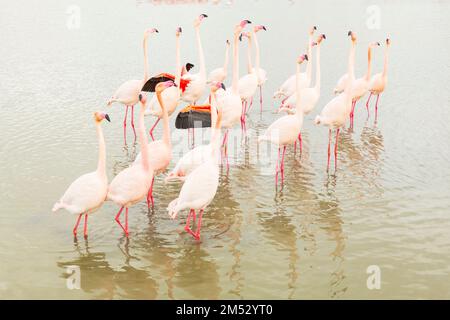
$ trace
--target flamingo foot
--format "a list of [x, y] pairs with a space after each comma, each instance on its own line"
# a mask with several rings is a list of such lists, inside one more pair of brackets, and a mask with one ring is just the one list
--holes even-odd
[[84, 229], [84, 238], [87, 239], [88, 237], [88, 214], [85, 214]]

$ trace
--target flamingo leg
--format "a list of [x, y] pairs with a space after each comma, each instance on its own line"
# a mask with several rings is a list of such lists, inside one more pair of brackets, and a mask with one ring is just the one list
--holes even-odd
[[286, 149], [286, 145], [285, 147], [284, 145], [283, 150], [281, 164], [281, 170], [282, 184], [284, 184], [284, 162]]
[[338, 141], [339, 133], [340, 129], [338, 128], [336, 132], [336, 136], [334, 152], [335, 160], [335, 172], [337, 169], [337, 155], [338, 145]]
[[377, 96], [375, 108], [375, 119], [377, 119], [378, 107], [378, 103], [380, 95], [379, 93]]
[[[122, 212], [124, 208], [125, 207], [121, 207], [121, 208], [117, 214], [115, 218], [115, 220], [126, 234], [128, 237], [128, 232], [126, 228], [121, 224], [120, 219], [119, 219]], [[127, 218], [128, 208], [126, 208], [126, 227], [128, 222]]]
[[260, 90], [260, 111], [262, 114], [263, 106], [263, 101], [262, 88], [262, 84], [259, 88]]
[[151, 129], [150, 129], [149, 133], [153, 141], [155, 140], [153, 134], [153, 132], [158, 123], [159, 123], [160, 119], [159, 117], [155, 122]]
[[79, 214], [77, 221], [73, 229], [73, 234], [76, 238], [77, 232], [77, 231], [81, 218], [83, 214]]
[[299, 143], [300, 155], [301, 157], [302, 153], [302, 147], [303, 145], [302, 140], [302, 136], [301, 131], [298, 136]]
[[154, 179], [155, 179], [153, 176], [152, 181], [149, 191], [148, 190], [147, 201], [148, 209], [150, 209], [150, 199], [152, 203], [152, 207], [153, 209], [154, 205], [153, 191]]
[[294, 144], [294, 157], [296, 155], [297, 143], [297, 139]]
[[[202, 218], [204, 210], [202, 209], [201, 208], [199, 215], [198, 223], [197, 224], [197, 228], [195, 234], [193, 234], [193, 235], [196, 240], [200, 240], [200, 233], [202, 221]], [[195, 212], [194, 215], [195, 217]]]
[[369, 108], [370, 100], [372, 96], [372, 94], [371, 92], [366, 103], [366, 107], [368, 116], [368, 119], [370, 115]]
[[250, 110], [253, 105], [253, 96], [250, 101], [250, 104], [247, 111], [246, 110], [246, 114], [250, 112]]
[[331, 127], [329, 130], [329, 136], [328, 151], [327, 169], [327, 171], [329, 170], [330, 162], [330, 157], [331, 149], [330, 151], [331, 145]]
[[87, 238], [88, 232], [88, 214], [85, 214], [84, 227], [84, 238]]
[[127, 120], [128, 110], [129, 106], [127, 105], [126, 107], [126, 111], [123, 124], [124, 132], [124, 142], [126, 145], [126, 132]]
[[194, 210], [192, 209], [190, 209], [188, 216], [186, 220], [186, 224], [184, 228], [186, 232], [189, 232], [190, 228], [190, 222], [192, 214]]
[[129, 208], [127, 206], [125, 214], [125, 231], [127, 237], [129, 235], [128, 222], [128, 212]]
[[136, 137], [136, 132], [134, 122], [134, 105], [132, 105], [131, 108], [131, 124], [134, 134], [134, 139], [135, 137], [134, 141], [136, 141], [137, 135]]
[[280, 154], [281, 148], [278, 148], [278, 156], [276, 166], [276, 172], [275, 185], [277, 188], [278, 184], [278, 176], [279, 170]]
[[352, 101], [352, 107], [350, 115], [350, 127], [353, 128], [354, 120], [354, 111], [356, 103], [356, 101]]

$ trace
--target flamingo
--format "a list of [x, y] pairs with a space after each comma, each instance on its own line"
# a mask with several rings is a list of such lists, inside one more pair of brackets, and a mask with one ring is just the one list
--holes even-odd
[[390, 45], [390, 40], [388, 37], [386, 40], [386, 45], [384, 59], [384, 64], [383, 71], [384, 72], [375, 74], [370, 80], [369, 84], [369, 88], [370, 94], [368, 99], [366, 103], [366, 107], [369, 112], [369, 105], [370, 99], [372, 95], [376, 95], [377, 97], [375, 109], [376, 111], [376, 116], [377, 118], [378, 103], [380, 94], [384, 92], [385, 87], [387, 83], [387, 77], [388, 57], [388, 53]]
[[[158, 95], [156, 94], [157, 99], [160, 106], [162, 110], [163, 126], [163, 138], [160, 140], [153, 141], [148, 144], [147, 149], [147, 154], [150, 167], [153, 169], [151, 186], [148, 193], [147, 202], [151, 201], [154, 207], [153, 189], [154, 181], [154, 177], [159, 174], [165, 171], [169, 164], [172, 158], [172, 148], [170, 136], [170, 131], [168, 109], [167, 111], [166, 105], [163, 99], [163, 92], [172, 88], [176, 86], [176, 84], [172, 82], [172, 86], [168, 87]], [[141, 164], [143, 160], [142, 151], [137, 156], [134, 162], [135, 166]]]
[[[210, 143], [206, 145], [200, 145], [192, 149], [181, 158], [179, 160], [174, 168], [168, 175], [165, 180], [165, 182], [176, 180], [184, 181], [187, 176], [207, 159], [212, 150], [213, 146], [213, 141], [215, 141], [218, 134], [220, 135], [220, 132], [213, 129], [216, 127], [217, 109], [217, 95], [217, 90], [220, 89], [226, 90], [224, 84], [216, 81], [211, 84], [211, 130], [212, 130]], [[213, 97], [213, 93], [214, 95], [214, 100]]]
[[227, 90], [218, 101], [219, 106], [222, 111], [222, 127], [226, 129], [222, 144], [227, 161], [227, 170], [229, 170], [229, 166], [227, 152], [227, 148], [229, 129], [233, 128], [242, 117], [242, 104], [239, 92], [239, 46], [238, 41], [240, 34], [247, 24], [252, 23], [248, 20], [242, 20], [235, 28], [233, 46], [233, 71], [232, 90]]
[[260, 49], [258, 40], [257, 36], [257, 32], [261, 31], [262, 30], [267, 31], [266, 27], [262, 25], [258, 25], [253, 28], [253, 32], [255, 44], [256, 53], [255, 64], [256, 69], [253, 70], [256, 74], [258, 78], [258, 83], [260, 99], [260, 110], [262, 113], [262, 105], [263, 101], [262, 92], [262, 87], [265, 83], [267, 80], [267, 72], [263, 69], [260, 66]]
[[[211, 149], [209, 150], [207, 159], [199, 166], [188, 175], [181, 189], [178, 197], [170, 202], [167, 209], [170, 217], [174, 220], [179, 212], [186, 209], [190, 210], [186, 221], [185, 230], [193, 236], [196, 240], [200, 240], [200, 233], [203, 214], [205, 209], [213, 200], [217, 191], [219, 183], [219, 170], [217, 154], [219, 150], [221, 121], [222, 115], [221, 111], [219, 111], [215, 128], [216, 132], [213, 136], [211, 143]], [[199, 215], [196, 232], [193, 232], [190, 226], [191, 217], [196, 221], [196, 210], [199, 210]], [[212, 91], [211, 96], [212, 105], [216, 103], [215, 91]]]
[[248, 38], [247, 56], [248, 60], [248, 73], [239, 79], [239, 84], [238, 82], [239, 90], [239, 94], [241, 98], [242, 102], [242, 117], [241, 121], [245, 127], [245, 119], [247, 111], [247, 107], [249, 103], [252, 103], [254, 95], [257, 89], [258, 85], [258, 77], [254, 68], [253, 69], [251, 53], [252, 49], [252, 33], [245, 32], [240, 35], [240, 40], [242, 40], [242, 35]]
[[[301, 88], [305, 88], [310, 86], [312, 74], [312, 47], [313, 41], [312, 41], [314, 33], [317, 29], [317, 26], [310, 27], [309, 34], [308, 50], [307, 54], [309, 58], [306, 72], [300, 74], [300, 78], [298, 83]], [[288, 78], [274, 94], [273, 98], [287, 98], [296, 93], [296, 86], [297, 80], [296, 73]]]
[[139, 80], [129, 80], [125, 82], [121, 85], [119, 87], [108, 102], [108, 106], [111, 106], [114, 102], [118, 102], [126, 106], [126, 110], [123, 124], [124, 130], [124, 141], [126, 145], [126, 127], [128, 110], [131, 105], [131, 124], [136, 140], [136, 133], [134, 125], [134, 106], [139, 100], [139, 95], [143, 86], [149, 78], [148, 67], [147, 54], [147, 46], [148, 36], [153, 33], [158, 33], [159, 31], [154, 28], [148, 29], [144, 32], [143, 48], [144, 52], [144, 78]]
[[325, 106], [321, 112], [320, 115], [316, 116], [315, 125], [322, 124], [329, 127], [328, 151], [327, 170], [329, 170], [330, 160], [330, 153], [332, 130], [336, 128], [336, 138], [334, 151], [335, 161], [335, 171], [337, 168], [337, 153], [339, 132], [341, 127], [345, 125], [346, 120], [352, 107], [352, 93], [351, 91], [354, 80], [354, 62], [356, 42], [357, 38], [355, 33], [349, 30], [348, 34], [351, 38], [351, 48], [348, 63], [348, 72], [349, 76], [344, 92], [336, 96], [330, 101]]
[[181, 97], [182, 100], [191, 104], [195, 104], [196, 102], [202, 95], [206, 86], [206, 71], [205, 62], [200, 33], [200, 26], [203, 20], [208, 17], [206, 14], [201, 14], [194, 22], [194, 26], [196, 34], [198, 52], [199, 56], [200, 64], [200, 68], [199, 73], [194, 74], [186, 73], [182, 78], [189, 81], [186, 88]]
[[[301, 96], [301, 90], [297, 83], [296, 88], [297, 102], [296, 106], [297, 110], [296, 114], [292, 115], [286, 115], [278, 119], [270, 125], [264, 134], [258, 138], [258, 142], [265, 141], [269, 141], [273, 144], [278, 145], [278, 158], [276, 168], [276, 175], [275, 184], [278, 185], [278, 174], [281, 169], [282, 185], [284, 181], [284, 159], [287, 145], [293, 144], [298, 138], [301, 142], [301, 130], [303, 122], [303, 113], [300, 102]], [[297, 82], [300, 81], [300, 66], [304, 60], [308, 60], [308, 56], [305, 53], [298, 58], [296, 68]], [[280, 153], [282, 147], [283, 149], [281, 163], [280, 162]]]
[[[301, 90], [301, 101], [300, 101], [304, 115], [309, 114], [314, 108], [318, 101], [320, 97], [321, 74], [320, 67], [320, 45], [322, 41], [326, 38], [325, 34], [320, 34], [316, 42], [313, 43], [313, 47], [317, 45], [317, 54], [316, 67], [316, 81], [314, 87], [305, 88]], [[282, 106], [279, 111], [285, 111], [289, 113], [295, 113], [296, 97], [297, 96], [293, 95], [283, 102]]]
[[[161, 96], [167, 111], [169, 118], [175, 110], [179, 102], [181, 93], [180, 88], [181, 73], [180, 52], [180, 37], [182, 33], [182, 28], [178, 27], [176, 30], [176, 68], [175, 77], [174, 81], [176, 85], [169, 88], [164, 91]], [[151, 129], [149, 133], [153, 141], [154, 139], [153, 132], [155, 128], [161, 119], [163, 113], [161, 107], [159, 103], [156, 95], [154, 95], [150, 101], [148, 110], [146, 111], [146, 115], [151, 115], [157, 117], [157, 119]], [[189, 68], [193, 65], [188, 63], [185, 67], [186, 73], [188, 68]]]
[[208, 80], [209, 83], [217, 82], [222, 83], [226, 79], [227, 75], [228, 66], [229, 60], [229, 55], [230, 41], [226, 39], [226, 44], [225, 59], [223, 67], [220, 67], [213, 70], [209, 73]]
[[[139, 98], [141, 105], [141, 109], [139, 119], [139, 142], [141, 146], [142, 156], [142, 161], [136, 164], [134, 163], [129, 167], [120, 172], [113, 180], [109, 186], [107, 198], [120, 206], [120, 209], [115, 218], [116, 221], [128, 237], [129, 234], [128, 223], [128, 208], [139, 202], [147, 196], [147, 204], [149, 207], [148, 195], [153, 179], [153, 175], [154, 171], [150, 164], [148, 149], [148, 140], [145, 127], [144, 118], [147, 98], [144, 94], [140, 94]], [[155, 89], [156, 94], [161, 98], [161, 93], [175, 84], [171, 81], [166, 81], [158, 84]], [[125, 228], [120, 221], [120, 215], [125, 207]]]
[[98, 163], [96, 171], [83, 175], [76, 179], [69, 187], [59, 201], [54, 204], [52, 211], [55, 212], [63, 208], [72, 214], [79, 215], [72, 233], [76, 237], [78, 227], [83, 213], [85, 217], [84, 224], [84, 237], [87, 238], [88, 215], [93, 213], [101, 207], [106, 198], [108, 186], [108, 180], [105, 167], [106, 157], [106, 150], [104, 138], [101, 126], [101, 122], [105, 119], [109, 122], [110, 120], [109, 115], [101, 112], [95, 112], [94, 117], [99, 144]]

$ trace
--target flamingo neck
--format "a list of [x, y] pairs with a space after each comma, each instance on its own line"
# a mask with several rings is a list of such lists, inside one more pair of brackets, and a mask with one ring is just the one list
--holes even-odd
[[148, 48], [147, 42], [148, 44], [148, 40], [147, 36], [145, 36], [143, 42], [144, 60], [144, 82], [146, 82], [149, 78], [149, 73], [148, 68], [149, 70], [148, 57]]
[[371, 72], [371, 46], [369, 46], [368, 51], [368, 67], [367, 72], [365, 76], [366, 81], [369, 81], [370, 80]]
[[168, 146], [172, 145], [171, 144], [170, 139], [170, 131], [168, 115], [167, 109], [165, 108], [163, 100], [161, 96], [161, 93], [157, 93], [157, 98], [163, 112], [163, 139], [162, 139], [164, 143]]
[[219, 135], [220, 137], [220, 128], [217, 128], [217, 105], [216, 92], [211, 92], [211, 141], [210, 143], [214, 148], [217, 143], [218, 137]]
[[308, 59], [306, 71], [307, 79], [308, 83], [312, 82], [311, 81], [312, 75], [312, 62], [313, 64], [312, 57], [312, 47], [313, 35], [311, 34], [309, 35], [308, 52]]
[[383, 75], [382, 73], [383, 77], [387, 77], [388, 61], [389, 51], [388, 53], [389, 49], [389, 46], [386, 46], [384, 60]]
[[256, 57], [255, 58], [255, 67], [258, 71], [260, 68], [260, 50], [259, 43], [258, 41], [256, 32], [253, 31], [253, 33], [255, 44]]
[[251, 38], [248, 38], [247, 56], [248, 60], [248, 72], [249, 74], [252, 73], [253, 66], [252, 65], [252, 56], [251, 58], [252, 50], [252, 42]]
[[344, 93], [346, 96], [346, 107], [350, 106], [351, 107], [350, 103], [352, 99], [351, 90], [354, 80], [355, 80], [354, 69], [355, 52], [356, 44], [353, 40], [352, 42], [351, 49], [350, 51], [348, 65], [348, 80], [345, 88]]
[[177, 36], [176, 39], [176, 66], [175, 79], [175, 83], [179, 89], [180, 86], [181, 76], [182, 69], [181, 71], [180, 53], [180, 43], [179, 36]]
[[232, 90], [233, 94], [238, 95], [239, 93], [238, 85], [239, 77], [239, 52], [238, 35], [236, 32], [234, 36], [233, 49], [233, 71]]
[[300, 65], [298, 62], [296, 65], [296, 114], [299, 118], [300, 117], [303, 115], [303, 112], [301, 108], [300, 100], [301, 95], [301, 91], [299, 87], [300, 79]]
[[204, 55], [201, 39], [199, 27], [198, 25], [195, 29], [196, 29], [196, 34], [198, 51], [200, 63], [200, 73], [206, 77], [206, 71]]
[[229, 45], [227, 44], [225, 55], [225, 58], [223, 68], [225, 73], [227, 72], [229, 61]]
[[96, 121], [96, 128], [99, 145], [98, 161], [97, 172], [102, 176], [106, 176], [106, 150], [104, 137], [102, 129], [101, 124], [100, 122]]
[[320, 44], [317, 45], [317, 49], [316, 56], [317, 54], [316, 67], [316, 77], [315, 90], [320, 93], [321, 79], [320, 61]]
[[144, 118], [146, 106], [142, 103], [139, 116], [139, 142], [141, 146], [142, 162], [142, 163], [144, 170], [148, 171], [150, 168], [148, 150], [148, 140], [145, 127]]

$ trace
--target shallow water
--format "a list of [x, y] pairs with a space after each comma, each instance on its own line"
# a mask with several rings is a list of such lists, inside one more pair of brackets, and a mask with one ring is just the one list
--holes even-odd
[[[237, 1], [232, 6], [223, 1], [216, 5], [153, 5], [129, 0], [111, 5], [106, 1], [11, 1], [3, 3], [0, 15], [1, 96], [0, 175], [1, 212], [0, 235], [0, 298], [142, 298], [146, 299], [261, 298], [450, 298], [448, 283], [450, 259], [450, 176], [448, 62], [449, 3], [444, 1], [358, 1], [300, 3], [289, 1]], [[269, 79], [264, 89], [264, 111], [260, 116], [257, 102], [249, 117], [249, 139], [243, 145], [237, 127], [231, 142], [231, 168], [228, 175], [223, 169], [217, 196], [205, 213], [201, 244], [182, 231], [186, 212], [173, 222], [166, 213], [167, 204], [179, 193], [180, 184], [163, 185], [162, 176], [157, 178], [155, 188], [155, 209], [149, 212], [144, 202], [130, 210], [130, 239], [125, 238], [112, 218], [119, 208], [109, 202], [90, 218], [88, 241], [74, 242], [71, 231], [76, 218], [64, 212], [52, 215], [51, 207], [75, 178], [96, 168], [97, 144], [91, 112], [105, 109], [105, 102], [117, 86], [127, 79], [142, 76], [141, 36], [144, 28], [157, 27], [161, 33], [150, 40], [150, 73], [172, 70], [174, 63], [174, 29], [179, 25], [183, 26], [182, 55], [184, 60], [198, 64], [191, 21], [200, 12], [210, 15], [201, 27], [208, 71], [222, 64], [225, 39], [231, 36], [234, 24], [244, 18], [266, 25], [269, 31], [258, 34], [262, 52], [262, 66], [267, 70]], [[273, 164], [266, 160], [277, 156], [275, 150], [256, 146], [256, 137], [277, 117], [271, 95], [286, 77], [294, 73], [296, 57], [306, 46], [308, 28], [315, 24], [327, 37], [322, 46], [322, 96], [317, 107], [304, 122], [304, 151], [300, 161], [289, 147], [286, 160], [286, 181], [282, 191], [274, 188]], [[372, 114], [369, 120], [362, 102], [357, 107], [354, 132], [346, 128], [341, 135], [338, 170], [326, 173], [327, 129], [313, 126], [312, 119], [331, 98], [334, 84], [345, 71], [348, 48], [347, 29], [355, 30], [359, 37], [356, 74], [364, 74], [366, 66], [366, 45], [371, 41], [383, 42], [387, 35], [392, 39], [388, 88], [381, 98], [377, 123]], [[123, 145], [122, 129], [123, 107], [115, 105], [108, 111], [113, 121], [103, 125], [107, 146], [107, 170], [110, 179], [134, 159], [137, 147]], [[368, 290], [366, 269], [373, 264], [381, 269], [381, 289]], [[381, 29], [369, 29], [366, 24], [368, 6], [375, 4], [381, 9]], [[81, 10], [80, 29], [71, 30], [66, 27], [68, 6], [76, 4]], [[185, 132], [174, 132], [174, 164], [187, 145]], [[79, 267], [81, 279], [79, 291], [67, 288], [69, 266]], [[381, 71], [383, 47], [374, 51], [374, 71]], [[241, 69], [243, 73], [246, 45], [241, 45]], [[148, 128], [154, 119], [146, 118]]]

